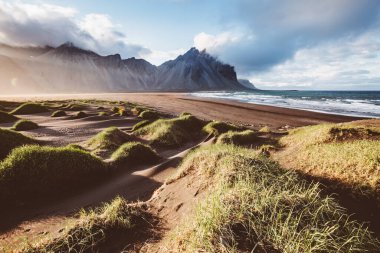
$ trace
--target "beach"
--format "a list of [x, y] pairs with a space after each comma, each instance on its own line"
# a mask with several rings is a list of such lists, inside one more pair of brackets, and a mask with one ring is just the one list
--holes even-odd
[[137, 103], [152, 107], [162, 112], [170, 114], [179, 114], [183, 112], [188, 112], [200, 118], [210, 120], [218, 120], [225, 121], [254, 128], [259, 128], [264, 126], [268, 126], [275, 129], [288, 128], [325, 123], [334, 123], [347, 122], [363, 118], [340, 115], [329, 114], [303, 110], [278, 107], [274, 106], [262, 105], [240, 102], [222, 99], [201, 98], [189, 95], [188, 93], [98, 93], [96, 94], [54, 94], [38, 95], [16, 96], [0, 96], [0, 100], [17, 101], [40, 100], [93, 99], [116, 101], [123, 101]]

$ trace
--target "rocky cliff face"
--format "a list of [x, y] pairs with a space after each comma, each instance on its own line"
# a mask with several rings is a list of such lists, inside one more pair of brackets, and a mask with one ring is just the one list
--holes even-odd
[[4, 93], [53, 92], [112, 92], [135, 91], [189, 91], [212, 90], [239, 90], [248, 88], [238, 82], [234, 68], [219, 61], [205, 52], [192, 48], [186, 53], [173, 60], [166, 62], [159, 66], [155, 66], [144, 60], [134, 58], [124, 59], [118, 54], [106, 56], [101, 56], [93, 52], [76, 47], [69, 42], [56, 48], [22, 49], [0, 46], [0, 66], [7, 66], [7, 68], [0, 68], [0, 89], [5, 90]]

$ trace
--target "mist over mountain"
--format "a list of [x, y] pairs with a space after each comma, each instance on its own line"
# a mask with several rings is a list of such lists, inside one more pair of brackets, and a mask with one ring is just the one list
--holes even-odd
[[18, 93], [44, 93], [65, 92], [69, 93], [80, 92], [117, 92], [140, 91], [191, 91], [214, 90], [243, 90], [255, 87], [238, 81], [234, 67], [219, 61], [205, 51], [200, 51], [192, 47], [188, 52], [158, 66], [153, 65], [146, 60], [133, 58], [123, 59], [119, 54], [102, 56], [94, 52], [77, 47], [71, 43], [66, 43], [58, 47], [38, 47], [18, 48], [5, 45], [0, 45], [0, 88], [3, 94]]

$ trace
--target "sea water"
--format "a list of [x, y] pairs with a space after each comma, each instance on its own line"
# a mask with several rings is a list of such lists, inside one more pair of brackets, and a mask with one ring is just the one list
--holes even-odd
[[344, 115], [376, 118], [380, 118], [380, 91], [295, 91], [291, 90], [285, 91], [276, 91], [256, 90], [258, 91], [240, 92], [231, 92], [227, 91], [215, 92], [200, 92], [192, 93], [193, 96], [209, 98], [228, 99], [243, 102], [256, 104], [271, 105], [280, 107], [301, 109], [305, 110]]

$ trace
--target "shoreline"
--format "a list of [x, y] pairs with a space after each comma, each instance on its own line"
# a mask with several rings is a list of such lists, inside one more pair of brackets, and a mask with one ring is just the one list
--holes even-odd
[[115, 101], [123, 101], [137, 103], [154, 108], [165, 113], [174, 114], [179, 114], [184, 111], [189, 112], [198, 117], [209, 120], [220, 120], [255, 128], [266, 126], [274, 128], [283, 128], [304, 126], [325, 123], [336, 123], [345, 122], [369, 118], [365, 117], [358, 117], [305, 110], [258, 104], [249, 103], [226, 99], [204, 98], [193, 96], [189, 93], [169, 93], [165, 92], [159, 93], [150, 93], [98, 93], [76, 94], [44, 94], [22, 95], [8, 96], [0, 95], [0, 100], [17, 101], [44, 100], [84, 99], [97, 99]]

